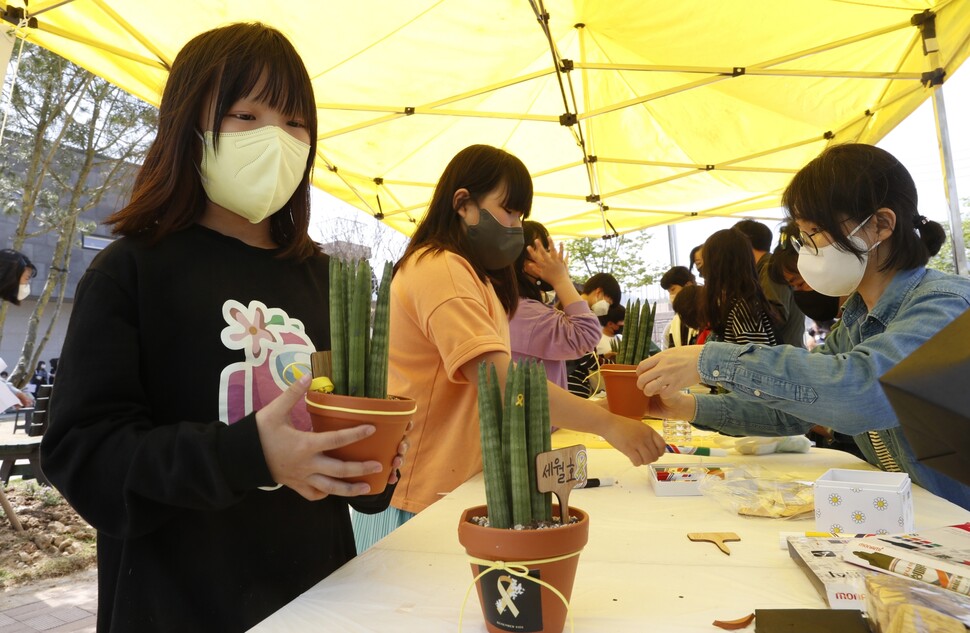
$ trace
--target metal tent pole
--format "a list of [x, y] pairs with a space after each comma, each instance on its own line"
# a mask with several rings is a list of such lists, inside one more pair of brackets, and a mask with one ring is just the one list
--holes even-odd
[[944, 181], [945, 190], [948, 202], [951, 233], [951, 241], [956, 272], [965, 276], [969, 275], [960, 211], [960, 201], [957, 193], [944, 99], [942, 89], [946, 73], [940, 62], [941, 55], [936, 29], [936, 13], [928, 9], [911, 17], [911, 24], [917, 27], [921, 37], [923, 53], [926, 60], [928, 70], [922, 74], [922, 83], [925, 87], [933, 90], [933, 102]]
[[669, 224], [667, 227], [670, 262], [670, 266], [672, 267], [677, 265], [677, 248], [678, 244], [677, 241], [676, 224]]
[[963, 232], [962, 219], [960, 209], [960, 200], [957, 192], [945, 105], [942, 86], [935, 86], [933, 97], [934, 111], [947, 200], [949, 213], [949, 220], [955, 268], [958, 274], [966, 276], [970, 275]]

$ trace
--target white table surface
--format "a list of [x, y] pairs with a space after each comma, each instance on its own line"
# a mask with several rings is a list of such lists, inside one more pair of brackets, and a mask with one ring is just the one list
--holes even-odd
[[[587, 511], [591, 518], [589, 541], [581, 555], [570, 607], [577, 632], [681, 633], [722, 631], [711, 622], [740, 618], [760, 608], [827, 608], [824, 601], [779, 543], [780, 531], [814, 531], [814, 517], [784, 520], [738, 516], [707, 496], [659, 497], [653, 494], [646, 467], [635, 468], [617, 450], [589, 449], [589, 477], [616, 477], [615, 486], [572, 491], [569, 503]], [[458, 631], [459, 611], [472, 576], [464, 551], [457, 539], [457, 521], [463, 509], [484, 503], [483, 482], [479, 474], [251, 630], [261, 633], [314, 631], [451, 633]], [[712, 457], [666, 455], [659, 463], [736, 463], [759, 466], [800, 479], [813, 480], [830, 468], [872, 469], [869, 465], [844, 452], [814, 448], [806, 454]], [[970, 521], [969, 512], [914, 485], [913, 496], [917, 530]], [[728, 544], [732, 555], [724, 555], [714, 544], [689, 542], [687, 532], [735, 531], [742, 539]], [[477, 633], [486, 631], [474, 590], [465, 606], [462, 632]]]

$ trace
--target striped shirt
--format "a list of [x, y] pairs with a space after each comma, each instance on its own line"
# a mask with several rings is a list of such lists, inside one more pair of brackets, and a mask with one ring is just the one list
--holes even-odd
[[729, 313], [723, 337], [724, 342], [740, 344], [752, 344], [777, 345], [779, 341], [775, 329], [766, 313], [762, 310], [756, 315], [752, 314], [746, 301], [736, 300]]
[[902, 472], [901, 468], [897, 464], [883, 440], [878, 431], [867, 431], [868, 437], [872, 445], [873, 450], [879, 462], [878, 466], [883, 470], [887, 472]]

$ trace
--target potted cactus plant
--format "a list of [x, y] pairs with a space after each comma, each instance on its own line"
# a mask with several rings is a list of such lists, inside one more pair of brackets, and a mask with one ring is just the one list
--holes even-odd
[[379, 286], [372, 325], [371, 318], [372, 277], [370, 264], [365, 260], [349, 261], [330, 258], [330, 313], [331, 351], [314, 353], [313, 364], [314, 379], [307, 394], [306, 402], [313, 429], [318, 432], [344, 429], [366, 423], [376, 425], [376, 433], [362, 440], [328, 453], [345, 461], [378, 460], [385, 466], [381, 472], [346, 479], [370, 483], [372, 495], [385, 490], [390, 467], [398, 446], [415, 411], [413, 399], [387, 395], [391, 265], [387, 263]]
[[600, 368], [605, 384], [607, 400], [610, 411], [619, 415], [640, 420], [647, 407], [647, 398], [636, 386], [636, 366], [644, 359], [659, 351], [659, 347], [652, 341], [652, 335], [657, 305], [641, 304], [640, 300], [628, 302], [626, 308], [626, 332], [616, 350], [617, 354], [615, 364], [604, 365]]
[[503, 402], [494, 365], [479, 368], [479, 408], [484, 474], [487, 504], [466, 509], [459, 520], [458, 537], [468, 554], [487, 629], [492, 633], [511, 631], [560, 633], [564, 625], [579, 555], [588, 540], [589, 518], [582, 510], [569, 507], [565, 519], [552, 503], [550, 492], [538, 492], [536, 458], [551, 448], [550, 425], [545, 371], [538, 362], [528, 361], [510, 365]]

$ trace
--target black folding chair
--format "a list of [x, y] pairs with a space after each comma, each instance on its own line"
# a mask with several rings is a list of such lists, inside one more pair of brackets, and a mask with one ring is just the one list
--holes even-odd
[[35, 395], [35, 402], [33, 412], [26, 426], [25, 431], [30, 437], [42, 436], [46, 430], [47, 426], [49, 402], [53, 386], [49, 384], [39, 386]]

